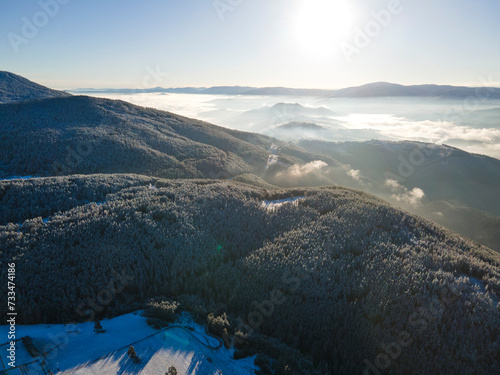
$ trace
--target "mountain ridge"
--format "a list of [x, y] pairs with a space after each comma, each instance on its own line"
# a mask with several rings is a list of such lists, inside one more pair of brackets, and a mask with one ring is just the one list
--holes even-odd
[[127, 94], [150, 93], [177, 93], [196, 94], [266, 96], [309, 96], [339, 98], [388, 97], [427, 97], [460, 98], [475, 97], [500, 99], [500, 88], [494, 87], [475, 87], [431, 84], [405, 85], [386, 82], [374, 82], [366, 84], [339, 89], [310, 89], [304, 88], [270, 87], [228, 86], [200, 87], [162, 88], [162, 87], [142, 89], [73, 89], [68, 91], [75, 93], [84, 93], [93, 94], [104, 93]]
[[8, 103], [24, 101], [24, 100], [39, 99], [55, 97], [65, 97], [72, 95], [63, 91], [54, 90], [38, 84], [23, 77], [6, 71], [0, 71], [0, 103]]
[[[229, 178], [248, 173], [259, 175], [269, 174], [296, 164], [305, 164], [316, 160], [313, 154], [294, 146], [264, 135], [233, 130], [168, 112], [134, 105], [123, 101], [75, 95], [67, 97], [41, 99], [0, 105], [0, 146], [4, 151], [0, 156], [0, 178], [28, 175], [47, 176], [71, 174], [110, 173], [138, 173], [173, 178]], [[280, 162], [270, 168], [266, 167], [271, 152], [270, 147], [275, 142], [282, 149], [279, 158]], [[326, 162], [336, 163], [325, 158]]]

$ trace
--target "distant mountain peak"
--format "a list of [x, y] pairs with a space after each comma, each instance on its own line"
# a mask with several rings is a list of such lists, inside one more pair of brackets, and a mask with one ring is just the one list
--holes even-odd
[[368, 83], [357, 87], [385, 87], [383, 86], [392, 87], [404, 87], [403, 85], [389, 82], [384, 81], [380, 81], [378, 82], [374, 82]]
[[285, 124], [278, 126], [278, 129], [283, 129], [290, 130], [294, 129], [313, 130], [325, 130], [325, 127], [314, 123], [308, 122], [290, 122]]
[[271, 107], [274, 109], [280, 109], [285, 107], [292, 108], [305, 108], [304, 106], [298, 103], [287, 103], [279, 102], [281, 103], [277, 103]]

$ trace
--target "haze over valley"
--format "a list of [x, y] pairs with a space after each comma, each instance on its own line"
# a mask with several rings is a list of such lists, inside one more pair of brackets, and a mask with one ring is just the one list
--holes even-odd
[[[116, 94], [106, 92], [88, 93], [93, 96], [124, 100], [138, 105], [170, 111], [186, 116], [203, 120], [229, 128], [260, 133], [291, 141], [302, 139], [318, 139], [332, 141], [355, 141], [376, 139], [393, 140], [408, 140], [451, 145], [469, 152], [500, 158], [500, 99], [485, 89], [477, 96], [461, 98], [440, 97], [369, 97], [341, 98], [267, 95], [263, 96], [160, 93]], [[313, 130], [304, 127], [283, 133], [279, 127], [291, 122], [311, 123], [323, 127]]]

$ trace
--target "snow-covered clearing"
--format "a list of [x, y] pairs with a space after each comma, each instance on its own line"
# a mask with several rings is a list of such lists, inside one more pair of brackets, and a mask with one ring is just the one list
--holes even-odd
[[270, 152], [274, 155], [278, 155], [280, 152], [280, 147], [273, 143], [272, 144], [269, 149]]
[[273, 210], [280, 207], [285, 204], [298, 204], [298, 200], [305, 199], [304, 195], [299, 197], [292, 197], [278, 200], [266, 201], [262, 201], [260, 205], [268, 210]]
[[158, 191], [159, 189], [155, 186], [151, 184], [149, 184], [148, 188], [151, 190]]
[[267, 164], [266, 165], [266, 169], [275, 164], [278, 163], [279, 159], [279, 156], [277, 155], [270, 155], [268, 158]]
[[[93, 330], [93, 322], [74, 325], [54, 325], [16, 326], [16, 337], [30, 336], [38, 349], [46, 353], [45, 358], [48, 367], [54, 374], [97, 375], [125, 374], [164, 375], [170, 366], [174, 366], [180, 374], [229, 374], [240, 375], [253, 374], [257, 368], [254, 364], [255, 356], [235, 361], [232, 357], [235, 350], [224, 348], [216, 349], [220, 344], [216, 339], [206, 334], [203, 327], [193, 322], [188, 315], [183, 315], [179, 322], [161, 330], [156, 330], [147, 325], [146, 319], [136, 312], [100, 322], [105, 332], [97, 334]], [[32, 360], [20, 340], [17, 344], [16, 367]], [[127, 354], [127, 350], [132, 344], [141, 360], [141, 363], [134, 363]], [[8, 326], [0, 326], [0, 337], [7, 339]], [[0, 354], [3, 364], [7, 363], [6, 350]]]
[[[95, 202], [85, 201], [85, 204], [95, 204], [96, 206], [100, 206], [107, 203], [107, 201]], [[58, 215], [53, 215], [55, 216], [51, 216], [43, 218], [42, 217], [42, 222], [45, 224], [49, 223], [52, 219], [54, 217]], [[17, 223], [21, 228], [24, 224], [24, 222], [22, 222]], [[29, 219], [25, 220], [26, 221]]]
[[271, 154], [269, 155], [268, 160], [266, 165], [266, 169], [275, 164], [279, 162], [280, 147], [273, 143], [268, 150]]

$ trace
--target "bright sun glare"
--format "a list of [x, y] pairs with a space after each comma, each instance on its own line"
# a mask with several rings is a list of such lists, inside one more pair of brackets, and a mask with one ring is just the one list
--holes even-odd
[[352, 15], [350, 7], [346, 0], [304, 0], [302, 5], [299, 9], [297, 16], [296, 31], [300, 46], [305, 52], [315, 56], [326, 56], [331, 55], [337, 44], [348, 35], [352, 25]]

